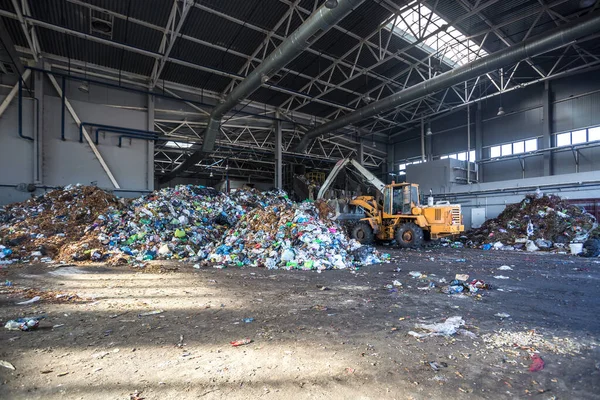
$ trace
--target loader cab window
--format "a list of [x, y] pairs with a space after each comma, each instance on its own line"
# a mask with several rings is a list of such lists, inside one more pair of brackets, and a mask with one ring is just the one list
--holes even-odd
[[391, 188], [386, 188], [384, 191], [384, 210], [388, 213], [395, 215], [402, 214], [410, 214], [413, 207], [419, 204], [417, 187], [415, 187], [408, 185], [402, 186]]

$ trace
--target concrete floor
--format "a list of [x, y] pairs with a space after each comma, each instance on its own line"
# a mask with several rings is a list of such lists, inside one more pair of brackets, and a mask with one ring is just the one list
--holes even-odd
[[[100, 266], [12, 266], [1, 270], [1, 278], [15, 282], [15, 287], [0, 289], [0, 319], [3, 323], [14, 317], [46, 314], [39, 330], [31, 332], [0, 330], [0, 360], [11, 362], [17, 369], [0, 368], [0, 399], [96, 399], [183, 399], [313, 398], [356, 399], [499, 399], [520, 398], [553, 399], [600, 399], [600, 297], [600, 261], [553, 254], [444, 249], [401, 251], [384, 247], [380, 250], [391, 253], [393, 262], [350, 271], [305, 272], [256, 269], [195, 269], [185, 263], [156, 263], [146, 271]], [[455, 273], [465, 273], [494, 285], [480, 298], [440, 293], [439, 279], [453, 280]], [[408, 334], [420, 322], [439, 322], [450, 316], [461, 316], [469, 333], [418, 339]], [[528, 370], [533, 352], [538, 352], [546, 366], [536, 373]], [[15, 305], [37, 293], [45, 298], [31, 306]], [[228, 342], [246, 337], [254, 341], [246, 346], [232, 347]], [[78, 299], [55, 298], [60, 293], [78, 294]], [[411, 278], [409, 271], [419, 271], [427, 277]], [[386, 287], [396, 280], [403, 284], [397, 290]], [[144, 317], [138, 314], [159, 309], [161, 313]], [[439, 286], [425, 291], [430, 281]], [[497, 313], [508, 313], [510, 317], [498, 318]], [[498, 270], [504, 264], [513, 270]], [[24, 292], [24, 286], [38, 290]]]

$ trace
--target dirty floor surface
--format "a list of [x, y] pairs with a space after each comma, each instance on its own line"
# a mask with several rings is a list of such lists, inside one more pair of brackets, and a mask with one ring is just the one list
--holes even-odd
[[[600, 399], [600, 262], [562, 255], [445, 249], [402, 251], [381, 248], [392, 255], [393, 262], [352, 271], [271, 271], [263, 269], [195, 269], [182, 263], [157, 263], [147, 271], [99, 266], [12, 266], [0, 270], [0, 279], [14, 281], [14, 287], [0, 287], [0, 323], [19, 316], [46, 315], [38, 330], [30, 332], [0, 330], [0, 359], [13, 364], [16, 370], [0, 366], [0, 397], [8, 399], [245, 399], [254, 398], [277, 399], [328, 398], [337, 399]], [[459, 272], [493, 285], [479, 297], [439, 293], [442, 278], [449, 282]], [[440, 322], [457, 315], [466, 321], [460, 332], [452, 336], [413, 337], [408, 332], [426, 333], [414, 324]], [[545, 362], [541, 371], [529, 372], [534, 353]], [[229, 342], [246, 338], [253, 339], [250, 344], [233, 348]], [[41, 300], [29, 305], [14, 304], [39, 295]], [[414, 279], [409, 272], [420, 271], [423, 275]]]

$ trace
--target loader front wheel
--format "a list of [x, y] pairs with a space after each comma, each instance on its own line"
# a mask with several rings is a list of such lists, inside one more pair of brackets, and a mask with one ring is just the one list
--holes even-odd
[[401, 248], [412, 248], [417, 247], [422, 245], [424, 238], [424, 232], [420, 227], [413, 223], [404, 223], [398, 227], [396, 231], [395, 238]]
[[368, 223], [364, 222], [358, 222], [353, 228], [351, 232], [351, 237], [356, 240], [363, 244], [372, 244], [374, 241], [374, 235], [373, 231], [371, 227]]

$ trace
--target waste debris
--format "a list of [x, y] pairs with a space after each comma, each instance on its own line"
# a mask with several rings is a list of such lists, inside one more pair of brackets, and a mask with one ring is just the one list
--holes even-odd
[[41, 320], [45, 318], [45, 316], [39, 316], [35, 317], [28, 317], [20, 318], [13, 320], [9, 320], [5, 325], [5, 329], [12, 330], [28, 331], [32, 330], [37, 329]]
[[529, 194], [520, 203], [508, 205], [498, 217], [488, 220], [479, 228], [466, 232], [461, 238], [465, 246], [474, 248], [504, 250], [549, 251], [566, 251], [569, 247], [569, 243], [584, 243], [598, 226], [596, 218], [579, 206], [570, 204], [558, 196], [552, 195]]
[[238, 224], [226, 232], [223, 239], [207, 257], [210, 262], [236, 266], [264, 266], [269, 269], [301, 269], [306, 270], [343, 269], [358, 265], [367, 265], [380, 261], [373, 247], [363, 246], [355, 240], [348, 238], [344, 232], [334, 221], [321, 218], [317, 209], [311, 202], [297, 203], [286, 202], [262, 208], [257, 208], [242, 216]]
[[0, 360], [0, 367], [3, 367], [12, 370], [16, 370], [15, 366], [13, 364], [9, 362], [4, 360]]
[[542, 358], [537, 354], [533, 354], [531, 357], [532, 361], [531, 366], [530, 364], [529, 371], [531, 372], [535, 372], [540, 371], [544, 368], [545, 364]]
[[21, 302], [15, 303], [18, 305], [27, 305], [32, 304], [41, 300], [41, 297], [39, 296], [35, 296], [29, 300]]
[[347, 236], [344, 230], [329, 217], [334, 215], [329, 206], [322, 202], [293, 203], [282, 190], [260, 192], [254, 189], [235, 191], [228, 195], [204, 186], [184, 185], [161, 189], [133, 200], [124, 201], [94, 186], [69, 185], [21, 203], [16, 203], [0, 209], [0, 257], [9, 261], [69, 262], [74, 261], [106, 262], [113, 265], [128, 263], [144, 267], [148, 261], [170, 259], [191, 261], [197, 269], [205, 262], [219, 268], [230, 266], [257, 266], [270, 268], [317, 270], [352, 268], [390, 260], [389, 255], [380, 255], [373, 247], [365, 246]]
[[232, 341], [230, 343], [233, 347], [237, 347], [247, 345], [253, 342], [253, 340], [248, 338], [245, 338], [243, 339]]
[[441, 287], [441, 292], [448, 294], [457, 294], [461, 293], [467, 295], [473, 295], [478, 294], [479, 297], [481, 290], [487, 290], [491, 289], [491, 285], [479, 279], [475, 279], [468, 281], [470, 275], [462, 274], [456, 274], [456, 278], [447, 285]]
[[[66, 244], [80, 241], [95, 222], [97, 218], [110, 211], [122, 209], [126, 202], [95, 186], [85, 186], [78, 184], [54, 190], [20, 203], [15, 203], [0, 207], [0, 237], [2, 244], [0, 248], [0, 258], [25, 261], [30, 261], [40, 260], [47, 256], [46, 262], [52, 259], [71, 258], [69, 254], [60, 254]], [[88, 247], [87, 252], [92, 252]]]
[[444, 322], [431, 324], [416, 324], [415, 327], [429, 332], [424, 333], [420, 333], [413, 331], [409, 331], [408, 334], [417, 338], [421, 338], [433, 336], [450, 336], [456, 334], [459, 328], [465, 325], [465, 322], [462, 317], [458, 316], [454, 316], [446, 319]]

